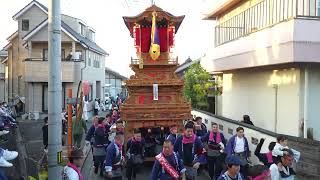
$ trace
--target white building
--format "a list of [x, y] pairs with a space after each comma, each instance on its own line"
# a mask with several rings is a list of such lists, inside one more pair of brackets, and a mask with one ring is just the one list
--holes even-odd
[[[8, 69], [8, 100], [13, 101], [17, 96], [21, 97], [25, 97], [26, 101], [23, 111], [28, 112], [42, 112], [46, 113], [48, 109], [48, 11], [47, 7], [34, 0], [27, 5], [13, 16], [13, 19], [18, 22], [17, 31], [12, 34], [7, 40], [9, 41], [5, 48], [8, 52], [8, 58], [6, 62]], [[93, 103], [94, 98], [103, 98], [103, 86], [105, 79], [105, 58], [108, 54], [100, 47], [95, 42], [95, 30], [79, 19], [62, 14], [61, 29], [61, 50], [62, 72], [62, 108], [66, 108], [66, 93], [67, 89], [72, 89], [74, 98], [76, 96], [78, 85], [80, 81], [88, 81], [90, 84], [90, 92], [86, 99]], [[89, 105], [89, 111], [92, 109], [93, 105]]]
[[255, 125], [276, 132], [296, 136], [303, 136], [320, 140], [320, 95], [320, 5], [320, 0], [296, 0], [292, 1], [282, 0], [227, 0], [214, 7], [213, 11], [206, 18], [210, 20], [216, 20], [215, 35], [215, 47], [212, 47], [210, 55], [200, 62], [211, 72], [218, 74], [221, 78], [223, 87], [223, 94], [218, 98], [217, 107], [217, 114], [228, 118], [241, 120], [244, 114], [250, 115]]
[[115, 98], [118, 94], [123, 96], [124, 97], [128, 96], [127, 95], [127, 91], [125, 87], [124, 86], [125, 80], [129, 79], [128, 78], [111, 69], [106, 67], [105, 70], [105, 88], [104, 86], [105, 97], [111, 97]]

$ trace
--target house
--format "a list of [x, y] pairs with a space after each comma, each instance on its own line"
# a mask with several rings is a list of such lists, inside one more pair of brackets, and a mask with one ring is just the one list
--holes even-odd
[[5, 91], [6, 93], [5, 77], [6, 67], [5, 63], [7, 59], [8, 55], [8, 52], [4, 50], [1, 50], [0, 53], [0, 101], [4, 101], [6, 100], [6, 96]]
[[279, 133], [320, 140], [319, 121], [320, 111], [316, 108], [320, 107], [320, 38], [319, 34], [320, 24], [320, 0], [311, 1], [297, 0], [298, 1], [272, 0], [226, 0], [219, 5], [215, 6], [213, 10], [205, 19], [210, 20], [215, 20], [215, 44], [210, 50], [212, 55], [200, 63], [208, 70], [219, 75], [223, 88], [223, 94], [217, 100], [218, 110], [217, 114], [226, 117], [239, 120], [245, 114], [251, 115], [254, 125]]
[[124, 86], [125, 80], [129, 79], [128, 78], [111, 69], [106, 67], [105, 70], [105, 88], [104, 86], [105, 97], [111, 97], [115, 98], [119, 93], [120, 96], [120, 94], [125, 97], [127, 96], [127, 91], [125, 87]]
[[178, 66], [175, 72], [179, 77], [179, 78], [183, 79], [184, 78], [184, 74], [192, 64], [196, 63], [200, 63], [200, 59], [195, 60], [193, 61], [189, 56], [188, 59], [186, 59], [183, 63]]
[[[8, 67], [8, 98], [10, 102], [17, 97], [25, 97], [25, 101], [24, 112], [47, 112], [48, 108], [48, 11], [47, 7], [37, 1], [33, 0], [13, 16], [13, 20], [18, 21], [18, 30], [6, 39], [10, 42], [4, 47], [8, 52], [8, 59], [6, 63]], [[109, 54], [95, 43], [95, 30], [91, 27], [81, 20], [67, 15], [61, 15], [61, 50], [62, 72], [62, 108], [66, 108], [66, 89], [72, 89], [75, 97], [79, 81], [88, 81], [90, 84], [90, 92], [86, 99], [90, 102], [97, 98], [103, 97], [103, 83], [105, 80], [105, 57]]]

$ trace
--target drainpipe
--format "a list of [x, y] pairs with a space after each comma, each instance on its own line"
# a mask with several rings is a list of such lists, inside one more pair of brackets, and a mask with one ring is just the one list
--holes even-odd
[[86, 53], [87, 55], [86, 51], [87, 52], [86, 50], [84, 54], [85, 60], [84, 58], [85, 65], [82, 69], [81, 67], [81, 76], [80, 81], [84, 80], [83, 79], [83, 70], [86, 69], [87, 65], [86, 60]]
[[277, 104], [278, 100], [278, 90], [279, 86], [278, 84], [274, 84], [273, 87], [275, 90], [275, 109], [274, 113], [275, 111], [274, 116], [275, 121], [274, 126], [274, 132], [277, 133], [278, 115], [277, 117], [278, 111], [278, 102]]
[[304, 96], [304, 127], [303, 125], [304, 129], [303, 131], [304, 135], [304, 138], [307, 138], [307, 133], [308, 127], [307, 125], [309, 116], [308, 114], [309, 92], [309, 71], [307, 66], [305, 69], [305, 79]]

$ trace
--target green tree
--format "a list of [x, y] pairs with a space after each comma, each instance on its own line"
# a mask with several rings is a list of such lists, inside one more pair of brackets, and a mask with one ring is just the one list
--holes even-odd
[[210, 81], [211, 77], [211, 75], [202, 67], [200, 63], [193, 63], [188, 69], [185, 73], [184, 76], [184, 95], [191, 103], [193, 108], [207, 109], [208, 105], [208, 95], [216, 93], [209, 89], [211, 89], [215, 86], [215, 83]]

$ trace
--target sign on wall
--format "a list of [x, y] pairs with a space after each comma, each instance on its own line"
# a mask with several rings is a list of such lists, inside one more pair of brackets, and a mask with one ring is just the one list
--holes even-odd
[[153, 100], [158, 100], [158, 84], [153, 84]]

